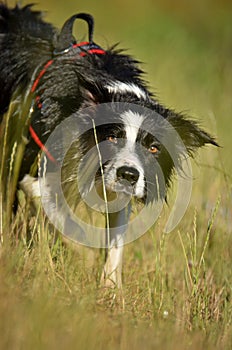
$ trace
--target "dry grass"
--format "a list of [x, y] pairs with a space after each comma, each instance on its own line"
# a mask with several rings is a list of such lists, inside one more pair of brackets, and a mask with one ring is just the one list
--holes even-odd
[[[178, 349], [193, 348], [204, 349], [207, 343], [208, 348], [230, 348], [231, 336], [231, 293], [230, 250], [229, 245], [231, 238], [227, 237], [227, 250], [221, 240], [220, 233], [215, 232], [215, 219], [219, 204], [217, 202], [207, 225], [198, 227], [198, 213], [193, 214], [192, 221], [189, 225], [190, 232], [179, 231], [168, 235], [162, 233], [157, 223], [156, 234], [152, 230], [139, 240], [127, 246], [124, 259], [124, 285], [122, 291], [102, 289], [98, 286], [103, 262], [101, 255], [96, 252], [93, 265], [88, 262], [88, 252], [76, 251], [64, 246], [60, 238], [54, 239], [54, 233], [48, 230], [42, 212], [37, 217], [32, 217], [27, 208], [21, 208], [13, 222], [12, 235], [2, 249], [0, 276], [2, 281], [0, 290], [1, 296], [0, 310], [1, 314], [1, 348], [50, 348], [81, 348], [92, 349], [104, 347], [126, 349], [132, 346], [137, 350], [145, 343], [147, 349], [157, 347]], [[221, 269], [225, 270], [222, 275]]]

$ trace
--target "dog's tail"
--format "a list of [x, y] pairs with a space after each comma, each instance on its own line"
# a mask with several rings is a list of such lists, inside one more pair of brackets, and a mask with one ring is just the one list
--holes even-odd
[[55, 30], [52, 25], [43, 21], [40, 12], [32, 11], [30, 5], [21, 8], [17, 5], [14, 9], [10, 9], [5, 5], [0, 2], [0, 116], [7, 111], [12, 95], [19, 86], [25, 87], [29, 83], [36, 68], [51, 58], [54, 49], [53, 42], [55, 35]]

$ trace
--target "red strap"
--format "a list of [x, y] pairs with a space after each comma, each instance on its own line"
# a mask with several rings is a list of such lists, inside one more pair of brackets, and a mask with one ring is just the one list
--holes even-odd
[[73, 48], [84, 46], [89, 45], [89, 42], [82, 42], [74, 44], [73, 43]]
[[[82, 57], [86, 56], [88, 54], [98, 54], [102, 55], [106, 54], [106, 51], [97, 46], [98, 45], [93, 44], [91, 49], [91, 47], [91, 46], [89, 42], [83, 42], [75, 44], [74, 43], [73, 48], [79, 47], [77, 48], [83, 48], [83, 51], [79, 52], [79, 55]], [[90, 48], [85, 50], [84, 48], [85, 46], [87, 47], [89, 46]]]
[[[44, 151], [47, 156], [52, 162], [56, 163], [56, 160], [51, 154], [42, 142], [36, 133], [32, 126], [30, 126], [29, 129], [31, 136], [35, 142], [39, 147], [42, 151]], [[37, 77], [32, 86], [31, 91], [33, 93], [34, 93], [38, 85], [40, 80], [45, 73], [47, 69], [53, 62], [53, 60], [49, 60], [44, 67], [40, 72]], [[40, 97], [38, 96], [36, 96], [36, 102], [39, 109], [40, 107], [41, 109], [42, 105], [40, 102]]]
[[83, 51], [82, 53], [81, 51], [79, 55], [82, 57], [86, 56], [88, 54], [105, 54], [105, 51], [101, 49], [89, 49], [91, 50], [87, 50], [86, 52]]
[[32, 88], [31, 89], [32, 94], [34, 92], [35, 92], [36, 89], [41, 78], [45, 73], [47, 69], [53, 62], [53, 60], [49, 60], [44, 67], [40, 72], [38, 76], [33, 84]]
[[54, 158], [42, 142], [34, 130], [32, 126], [30, 126], [29, 129], [30, 133], [32, 137], [35, 142], [40, 148], [47, 156], [52, 162], [57, 163], [56, 159]]

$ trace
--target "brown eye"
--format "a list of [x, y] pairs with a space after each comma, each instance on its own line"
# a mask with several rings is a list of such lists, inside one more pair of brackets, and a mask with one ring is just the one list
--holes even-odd
[[113, 135], [109, 135], [107, 138], [107, 140], [111, 142], [112, 143], [117, 143], [117, 137]]
[[154, 145], [153, 145], [149, 148], [149, 152], [153, 154], [157, 153], [158, 152], [158, 148]]

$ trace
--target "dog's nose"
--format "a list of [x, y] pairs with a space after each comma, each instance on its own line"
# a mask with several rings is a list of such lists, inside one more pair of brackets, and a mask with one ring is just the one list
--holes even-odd
[[138, 180], [139, 176], [139, 173], [137, 169], [132, 167], [124, 166], [123, 166], [117, 169], [117, 177], [120, 181], [121, 180], [123, 179], [128, 181], [131, 185], [135, 185]]

